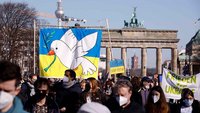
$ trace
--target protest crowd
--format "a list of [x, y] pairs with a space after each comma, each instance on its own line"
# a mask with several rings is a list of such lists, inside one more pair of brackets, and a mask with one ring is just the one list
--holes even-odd
[[182, 89], [181, 95], [181, 99], [171, 101], [172, 99], [167, 98], [162, 88], [159, 83], [158, 78], [140, 77], [136, 76], [132, 77], [128, 77], [123, 75], [118, 75], [117, 78], [108, 78], [104, 80], [100, 78], [96, 79], [92, 77], [86, 79], [82, 79], [78, 78], [73, 70], [69, 69], [63, 72], [64, 78], [47, 78], [41, 77], [36, 74], [29, 75], [27, 80], [22, 79], [21, 70], [19, 66], [15, 64], [8, 61], [0, 61], [0, 113], [200, 113], [200, 103], [194, 96], [194, 94], [191, 89], [187, 88]]

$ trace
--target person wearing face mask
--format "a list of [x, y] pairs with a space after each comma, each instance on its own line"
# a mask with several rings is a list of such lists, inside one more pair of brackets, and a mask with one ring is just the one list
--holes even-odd
[[147, 100], [147, 104], [145, 105], [145, 109], [146, 113], [170, 113], [170, 111], [167, 101], [166, 103], [166, 99], [163, 91], [161, 87], [160, 86], [156, 86], [154, 87], [150, 90], [149, 95]]
[[81, 105], [81, 99], [80, 99], [82, 91], [80, 84], [76, 79], [76, 75], [75, 71], [74, 71], [70, 69], [65, 71], [63, 80], [60, 83], [56, 84], [54, 89], [57, 91], [55, 91], [56, 93], [56, 102], [57, 102], [61, 113], [77, 113], [77, 112]]
[[20, 89], [18, 86], [19, 86], [21, 78], [20, 67], [17, 65], [8, 61], [0, 61], [0, 113], [27, 113], [27, 112], [23, 110], [23, 106], [21, 101], [16, 95], [19, 93]]
[[108, 100], [105, 105], [110, 109], [111, 113], [143, 113], [145, 112], [143, 107], [140, 105], [136, 103], [132, 100], [131, 101], [132, 91], [132, 85], [130, 81], [125, 79], [119, 79], [114, 86], [113, 93], [113, 94]]
[[35, 94], [34, 82], [36, 81], [38, 76], [35, 74], [31, 74], [30, 76], [29, 74], [28, 80], [23, 82], [21, 86], [21, 90], [18, 96], [20, 96], [23, 103], [24, 105], [25, 103], [29, 98]]
[[28, 99], [28, 100], [25, 104], [25, 110], [31, 113], [60, 113], [59, 110], [57, 103], [51, 98], [50, 98], [48, 94], [50, 85], [49, 86], [49, 82], [48, 79], [44, 78], [39, 78], [39, 80], [38, 78], [34, 84], [35, 90], [35, 95], [34, 95]]
[[147, 102], [147, 100], [149, 93], [150, 87], [150, 83], [151, 79], [147, 77], [143, 77], [141, 81], [141, 87], [138, 92], [140, 93], [141, 97], [141, 99], [140, 97], [143, 106], [145, 106]]
[[195, 100], [194, 95], [194, 93], [188, 88], [184, 88], [182, 91], [181, 98], [177, 103], [176, 109], [175, 107], [172, 113], [200, 113], [200, 105], [199, 101]]

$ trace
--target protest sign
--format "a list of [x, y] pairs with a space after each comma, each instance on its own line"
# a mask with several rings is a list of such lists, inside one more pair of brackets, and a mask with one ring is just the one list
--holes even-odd
[[181, 76], [176, 74], [169, 70], [164, 68], [163, 70], [162, 81], [162, 87], [165, 94], [166, 98], [176, 99], [180, 99], [181, 97], [181, 92], [183, 88], [188, 88], [194, 92], [194, 96], [196, 100], [197, 99], [200, 100], [200, 74], [195, 75], [191, 76]]

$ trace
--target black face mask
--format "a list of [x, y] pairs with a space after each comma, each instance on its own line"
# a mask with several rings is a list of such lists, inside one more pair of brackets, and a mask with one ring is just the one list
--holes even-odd
[[45, 98], [47, 94], [47, 90], [36, 90], [36, 99], [39, 101]]

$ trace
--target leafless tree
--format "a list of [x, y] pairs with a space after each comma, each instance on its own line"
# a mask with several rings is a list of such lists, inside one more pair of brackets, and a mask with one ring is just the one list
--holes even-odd
[[16, 3], [6, 2], [2, 4], [0, 4], [0, 44], [1, 50], [0, 55], [0, 59], [4, 59], [8, 60], [15, 61], [14, 57], [15, 58], [18, 52], [18, 51], [22, 50], [20, 44], [23, 44], [23, 42], [29, 40], [26, 38], [30, 38], [30, 31], [33, 31], [33, 20], [36, 19], [36, 12], [34, 8], [29, 8], [27, 4], [25, 3]]

